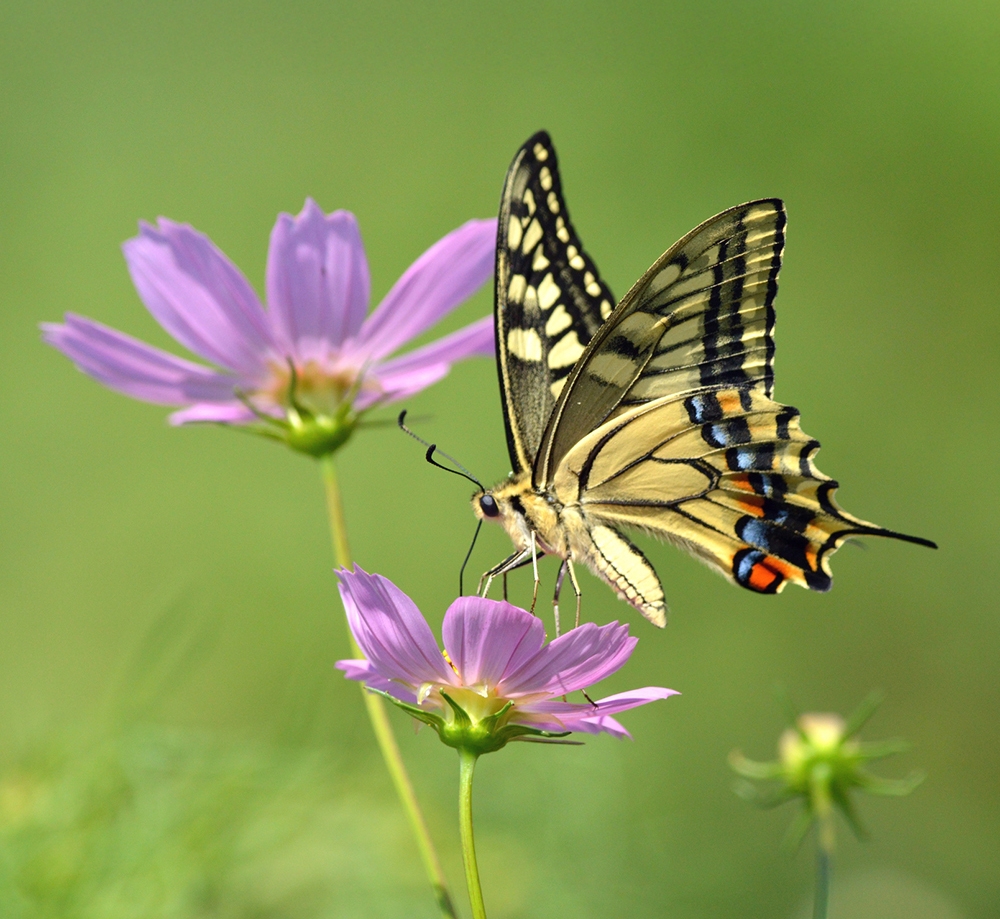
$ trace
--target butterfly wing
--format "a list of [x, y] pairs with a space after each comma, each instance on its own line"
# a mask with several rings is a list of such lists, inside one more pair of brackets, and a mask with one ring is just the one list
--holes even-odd
[[495, 315], [498, 367], [508, 445], [514, 472], [532, 469], [546, 423], [574, 364], [614, 307], [615, 299], [586, 252], [571, 223], [563, 195], [555, 150], [546, 132], [538, 132], [521, 147], [507, 172], [500, 205], [495, 282]]
[[[740, 586], [762, 593], [778, 593], [788, 581], [822, 592], [831, 587], [830, 556], [848, 538], [859, 534], [892, 537], [934, 547], [929, 541], [887, 530], [843, 512], [832, 497], [838, 483], [819, 472], [812, 461], [820, 444], [800, 430], [797, 409], [781, 405], [754, 388], [719, 388], [660, 399], [625, 411], [577, 443], [560, 464], [553, 483], [554, 494], [562, 504], [578, 505], [591, 530], [635, 527], [680, 545]], [[617, 555], [637, 573], [633, 599], [620, 584], [611, 584], [654, 622], [662, 612], [662, 589], [623, 548]]]
[[563, 457], [589, 433], [631, 406], [692, 390], [725, 385], [753, 388], [770, 397], [773, 383], [773, 307], [784, 240], [785, 214], [781, 200], [761, 199], [729, 209], [701, 224], [663, 254], [631, 289], [579, 359], [551, 415], [534, 465], [533, 484], [544, 487]]

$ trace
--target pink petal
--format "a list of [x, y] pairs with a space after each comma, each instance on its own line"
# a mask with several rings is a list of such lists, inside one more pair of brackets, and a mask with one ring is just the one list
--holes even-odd
[[609, 715], [601, 715], [596, 717], [580, 719], [575, 725], [575, 730], [594, 734], [607, 733], [620, 739], [632, 739], [630, 732], [619, 722]]
[[378, 389], [364, 390], [355, 401], [356, 410], [362, 411], [375, 405], [391, 403], [414, 395], [445, 377], [451, 369], [452, 363], [470, 356], [493, 356], [495, 349], [492, 317], [486, 317], [476, 322], [424, 347], [379, 365], [368, 376], [378, 384]]
[[646, 687], [639, 689], [631, 690], [609, 696], [595, 702], [571, 703], [556, 699], [548, 699], [527, 703], [518, 703], [517, 708], [520, 711], [541, 714], [555, 714], [562, 720], [618, 713], [650, 702], [668, 698], [679, 694], [677, 691], [661, 687]]
[[344, 672], [346, 678], [352, 680], [364, 683], [370, 689], [386, 692], [412, 705], [417, 705], [417, 697], [415, 693], [402, 685], [390, 681], [381, 676], [368, 660], [342, 660], [336, 662], [335, 666]]
[[377, 375], [373, 375], [376, 386], [363, 389], [354, 401], [354, 408], [358, 413], [376, 406], [398, 401], [416, 394], [422, 391], [445, 377], [451, 369], [449, 364], [439, 364], [405, 373], [396, 375], [388, 381], [382, 381]]
[[428, 625], [413, 601], [387, 579], [379, 575], [370, 575], [358, 567], [354, 572], [339, 570], [339, 587], [351, 630], [358, 644], [375, 669], [384, 679], [402, 681], [415, 687], [426, 682], [457, 684], [454, 672], [447, 666]]
[[495, 340], [494, 321], [492, 316], [487, 316], [436, 341], [401, 356], [389, 360], [379, 365], [377, 372], [380, 379], [390, 378], [396, 375], [410, 373], [428, 366], [435, 366], [439, 364], [451, 364], [471, 356], [482, 356], [491, 357], [495, 355]]
[[513, 658], [521, 659], [534, 655], [544, 644], [544, 629], [540, 620], [532, 614], [504, 602], [475, 597], [461, 597], [452, 603], [445, 615], [442, 632], [446, 651], [467, 686], [479, 685], [496, 686]]
[[599, 627], [589, 622], [564, 634], [545, 647], [531, 660], [505, 676], [503, 683], [504, 692], [509, 695], [528, 694], [542, 691], [562, 694], [592, 685], [619, 669], [629, 657], [638, 639], [628, 637], [628, 627], [615, 622]]
[[357, 344], [371, 359], [380, 360], [420, 334], [452, 311], [489, 279], [493, 269], [496, 233], [496, 220], [471, 220], [433, 245], [410, 266], [361, 328]]
[[140, 223], [140, 235], [126, 242], [123, 248], [129, 270], [137, 290], [147, 308], [168, 333], [193, 352], [223, 367], [257, 378], [264, 372], [266, 360], [276, 349], [267, 325], [265, 315], [253, 290], [240, 272], [208, 238], [191, 227], [160, 218], [157, 227]]
[[[613, 622], [596, 629], [590, 636], [582, 636], [573, 643], [569, 640], [578, 629], [572, 630], [551, 643], [549, 653], [562, 662], [557, 675], [544, 687], [550, 692], [563, 694], [594, 685], [619, 670], [629, 658], [639, 639], [628, 636], [628, 626]], [[565, 651], [561, 645], [562, 639], [567, 639]], [[567, 660], [574, 657], [576, 661], [570, 664]]]
[[517, 710], [526, 714], [551, 715], [554, 719], [550, 724], [536, 718], [526, 719], [525, 723], [535, 725], [544, 724], [546, 729], [555, 730], [581, 731], [591, 733], [607, 732], [620, 736], [630, 736], [626, 730], [610, 715], [678, 694], [676, 691], [660, 687], [647, 687], [613, 695], [597, 701], [594, 705], [587, 703], [568, 703], [553, 699], [517, 705]]
[[225, 403], [198, 403], [187, 408], [173, 413], [169, 416], [170, 424], [177, 426], [189, 423], [214, 423], [236, 425], [251, 424], [259, 419], [242, 403], [237, 401]]
[[301, 360], [325, 360], [347, 340], [358, 333], [365, 318], [370, 297], [369, 269], [356, 218], [352, 213], [342, 210], [326, 215], [312, 199], [307, 199], [299, 215], [280, 214], [271, 235], [266, 276], [268, 309], [277, 339]]
[[108, 387], [137, 399], [158, 404], [183, 405], [195, 402], [227, 402], [232, 400], [234, 387], [241, 383], [238, 379], [172, 355], [95, 321], [72, 314], [65, 314], [65, 324], [45, 323], [41, 325], [44, 340], [68, 356], [79, 369]]

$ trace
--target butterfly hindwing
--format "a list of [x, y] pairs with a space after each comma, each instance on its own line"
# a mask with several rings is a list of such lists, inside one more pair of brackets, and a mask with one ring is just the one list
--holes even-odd
[[547, 133], [539, 131], [522, 146], [508, 170], [502, 194], [498, 229], [495, 320], [499, 371], [509, 451], [515, 472], [532, 468], [546, 422], [572, 368], [615, 305], [615, 299], [586, 252], [571, 223], [563, 196], [556, 155]]
[[[931, 545], [924, 540], [904, 536], [859, 519], [840, 509], [832, 496], [838, 484], [818, 471], [812, 459], [820, 445], [800, 429], [797, 409], [779, 404], [755, 389], [746, 387], [703, 390], [684, 396], [669, 396], [626, 411], [582, 439], [563, 459], [552, 486], [560, 503], [579, 504], [591, 526], [634, 527], [681, 545], [739, 585], [761, 593], [776, 593], [788, 580], [821, 592], [831, 587], [829, 556], [851, 535], [883, 535]], [[657, 610], [659, 601], [654, 590], [652, 609]]]
[[549, 421], [534, 468], [535, 485], [544, 484], [568, 450], [589, 432], [632, 406], [674, 394], [720, 385], [755, 388], [770, 396], [773, 383], [773, 307], [784, 240], [785, 212], [778, 199], [763, 199], [732, 208], [703, 223], [663, 254], [631, 289], [580, 358]]

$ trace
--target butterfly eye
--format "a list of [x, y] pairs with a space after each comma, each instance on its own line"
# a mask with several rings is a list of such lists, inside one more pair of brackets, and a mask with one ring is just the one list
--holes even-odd
[[486, 494], [481, 497], [479, 501], [480, 507], [483, 513], [488, 517], [495, 517], [499, 515], [500, 511], [496, 501], [492, 495]]

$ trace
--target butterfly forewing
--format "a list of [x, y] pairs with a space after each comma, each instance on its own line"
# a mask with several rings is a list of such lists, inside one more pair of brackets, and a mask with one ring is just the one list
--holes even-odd
[[615, 305], [614, 297], [585, 251], [571, 223], [563, 196], [555, 151], [546, 132], [538, 132], [521, 147], [508, 170], [501, 199], [498, 231], [495, 314], [498, 362], [509, 451], [515, 472], [532, 468], [547, 420], [572, 368]]
[[732, 208], [705, 222], [664, 253], [627, 294], [580, 359], [551, 415], [534, 468], [535, 485], [544, 485], [564, 455], [588, 433], [627, 408], [665, 396], [720, 385], [753, 387], [770, 396], [773, 382], [773, 306], [784, 239], [785, 214], [780, 200], [764, 199]]

